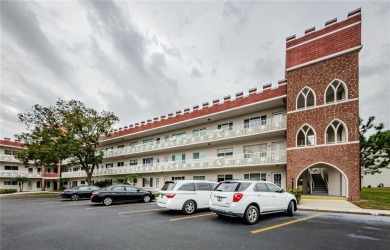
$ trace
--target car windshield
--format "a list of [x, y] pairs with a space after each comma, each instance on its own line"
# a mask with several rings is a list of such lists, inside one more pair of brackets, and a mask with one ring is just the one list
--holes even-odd
[[173, 190], [176, 185], [176, 183], [174, 182], [165, 182], [164, 186], [160, 189], [163, 191], [169, 191]]

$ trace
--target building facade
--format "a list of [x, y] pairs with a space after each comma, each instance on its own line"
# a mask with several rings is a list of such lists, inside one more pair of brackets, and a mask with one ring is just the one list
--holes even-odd
[[[303, 193], [342, 196], [352, 200], [359, 200], [360, 171], [359, 164], [359, 72], [358, 55], [361, 48], [361, 13], [359, 9], [348, 13], [347, 19], [339, 22], [335, 19], [326, 22], [323, 29], [316, 31], [314, 27], [305, 31], [305, 36], [298, 38], [291, 36], [286, 39], [286, 78], [273, 85], [269, 84], [242, 92], [206, 103], [114, 130], [112, 136], [101, 139], [100, 146], [104, 153], [103, 163], [94, 171], [93, 180], [114, 180], [120, 181], [130, 174], [135, 172], [139, 175], [137, 186], [152, 190], [159, 190], [165, 181], [187, 179], [222, 181], [232, 179], [252, 179], [272, 181], [283, 189], [302, 186]], [[66, 178], [69, 186], [85, 184], [86, 173], [76, 166], [65, 166], [62, 169], [61, 177]]]

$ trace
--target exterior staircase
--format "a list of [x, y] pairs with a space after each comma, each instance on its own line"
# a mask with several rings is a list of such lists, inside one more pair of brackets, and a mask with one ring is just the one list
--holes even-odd
[[321, 175], [322, 174], [312, 174], [312, 179], [314, 183], [314, 187], [311, 194], [314, 195], [328, 195], [328, 190], [324, 181]]

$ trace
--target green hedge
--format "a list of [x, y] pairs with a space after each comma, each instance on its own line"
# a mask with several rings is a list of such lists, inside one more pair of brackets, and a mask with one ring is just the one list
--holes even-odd
[[0, 194], [4, 194], [15, 193], [17, 192], [17, 189], [0, 189]]
[[302, 190], [300, 189], [287, 189], [287, 193], [288, 192], [294, 195], [295, 196], [298, 203], [299, 205], [300, 203], [300, 202], [302, 194]]

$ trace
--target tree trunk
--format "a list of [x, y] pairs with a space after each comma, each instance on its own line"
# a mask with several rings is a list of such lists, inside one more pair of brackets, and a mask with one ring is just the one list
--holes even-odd
[[92, 171], [91, 170], [89, 171], [85, 171], [87, 172], [87, 176], [86, 181], [90, 187], [92, 184]]

